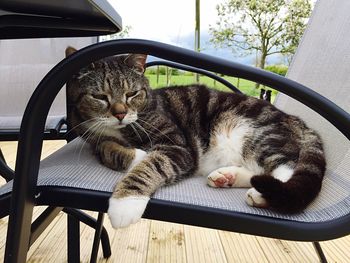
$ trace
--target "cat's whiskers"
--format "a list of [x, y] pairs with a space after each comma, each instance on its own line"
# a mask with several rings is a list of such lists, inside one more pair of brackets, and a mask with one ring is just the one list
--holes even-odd
[[[154, 135], [159, 137], [159, 135], [155, 133], [155, 132], [148, 129], [140, 124], [136, 122], [133, 122], [137, 125], [138, 125], [139, 128], [150, 137], [152, 137], [149, 135]], [[139, 119], [140, 118], [136, 119], [139, 120]]]
[[[89, 139], [91, 136], [91, 135], [95, 133], [97, 129], [99, 129], [103, 124], [102, 122], [98, 122], [98, 121], [92, 125], [85, 131], [83, 135], [79, 136], [84, 139], [83, 142], [83, 143], [80, 148], [80, 150], [78, 156], [78, 162], [80, 159], [80, 157], [83, 149], [86, 143]], [[87, 134], [87, 138], [86, 136]]]
[[83, 125], [96, 120], [102, 117], [95, 117], [90, 119], [89, 119], [80, 123], [77, 125], [73, 127], [68, 131], [67, 131], [66, 135], [70, 134], [73, 130]]
[[160, 130], [153, 125], [144, 120], [140, 118], [138, 118], [138, 120], [148, 125], [152, 128], [154, 129], [162, 135], [168, 139], [173, 143], [175, 144], [175, 142], [168, 136]]
[[143, 131], [145, 133], [149, 140], [151, 145], [151, 148], [153, 148], [153, 143], [150, 137], [150, 136], [144, 127], [142, 127], [139, 123], [135, 122], [133, 124], [137, 125], [135, 126], [141, 129], [141, 131]]
[[99, 140], [100, 141], [102, 135], [105, 131], [108, 126], [107, 125], [103, 125], [103, 129], [100, 130], [102, 131], [100, 131], [96, 145], [96, 149], [99, 144]]
[[130, 123], [130, 127], [134, 130], [135, 134], [136, 134], [142, 143], [143, 143], [143, 141], [140, 135], [137, 130], [134, 126], [134, 123]]

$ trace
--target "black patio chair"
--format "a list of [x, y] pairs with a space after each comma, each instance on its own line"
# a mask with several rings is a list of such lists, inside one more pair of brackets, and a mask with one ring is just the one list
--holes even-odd
[[[158, 190], [151, 199], [143, 216], [146, 218], [193, 225], [281, 239], [313, 242], [322, 262], [327, 262], [318, 242], [344, 236], [350, 234], [350, 179], [348, 175], [350, 154], [350, 132], [349, 97], [344, 80], [350, 65], [349, 57], [343, 56], [350, 42], [344, 40], [348, 27], [339, 27], [338, 21], [345, 21], [349, 15], [344, 8], [333, 6], [340, 15], [334, 16], [329, 10], [328, 1], [320, 1], [316, 7], [317, 12], [313, 16], [307, 31], [293, 61], [288, 77], [302, 82], [328, 96], [331, 100], [295, 81], [258, 69], [161, 43], [143, 40], [118, 40], [96, 44], [83, 49], [65, 59], [49, 72], [39, 85], [27, 106], [21, 128], [15, 177], [13, 184], [9, 183], [0, 188], [0, 206], [2, 210], [11, 203], [5, 258], [5, 262], [24, 262], [29, 242], [30, 222], [34, 205], [48, 205], [56, 207], [67, 207], [102, 212], [107, 212], [108, 202], [113, 186], [123, 175], [101, 165], [92, 154], [88, 146], [81, 151], [78, 159], [74, 153], [76, 147], [81, 147], [82, 140], [77, 138], [41, 162], [40, 155], [45, 119], [51, 103], [61, 88], [73, 73], [92, 62], [108, 56], [127, 53], [142, 53], [194, 67], [231, 76], [243, 78], [271, 87], [287, 95], [278, 95], [276, 105], [286, 111], [301, 115], [311, 126], [318, 129], [325, 141], [328, 164], [328, 169], [320, 196], [302, 213], [290, 215], [280, 214], [271, 211], [249, 207], [244, 204], [244, 190], [236, 189], [225, 191], [210, 188], [205, 185], [205, 178], [195, 177], [183, 181], [173, 186], [164, 187]], [[332, 48], [337, 39], [334, 32], [342, 35], [342, 43], [337, 42], [337, 48], [325, 53], [326, 47]], [[317, 27], [321, 22], [329, 18], [329, 23], [323, 28]], [[333, 85], [333, 90], [327, 89], [331, 80]], [[342, 64], [334, 64], [341, 57]], [[311, 31], [316, 27], [318, 32]]]

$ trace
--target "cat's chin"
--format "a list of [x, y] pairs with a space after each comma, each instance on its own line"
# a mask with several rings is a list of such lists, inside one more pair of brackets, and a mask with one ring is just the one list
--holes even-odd
[[135, 122], [136, 120], [129, 121], [127, 120], [125, 121], [123, 121], [115, 124], [115, 127], [118, 129], [124, 128], [129, 125]]
[[115, 126], [116, 129], [120, 129], [124, 128], [129, 124], [119, 124]]

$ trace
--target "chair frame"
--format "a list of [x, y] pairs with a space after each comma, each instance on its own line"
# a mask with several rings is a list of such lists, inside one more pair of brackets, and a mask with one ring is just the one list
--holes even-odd
[[[64, 125], [66, 121], [63, 117], [57, 124], [54, 128], [45, 130], [44, 133], [44, 140], [64, 140], [67, 130], [63, 128]], [[17, 141], [19, 138], [19, 129], [14, 129], [10, 130], [0, 130], [0, 141]]]
[[[111, 255], [111, 251], [109, 238], [106, 229], [103, 227], [104, 213], [99, 213], [97, 219], [96, 219], [77, 209], [50, 206], [45, 209], [31, 225], [29, 247], [33, 244], [50, 223], [54, 220], [57, 215], [62, 211], [67, 214], [67, 239], [68, 257], [67, 255], [68, 262], [78, 262], [80, 258], [80, 221], [94, 229], [95, 229], [94, 239], [91, 253], [90, 262], [92, 263], [96, 262], [100, 243], [102, 244], [103, 257], [108, 259]], [[15, 172], [8, 166], [0, 148], [0, 175], [8, 182], [15, 177]], [[2, 206], [2, 210], [0, 212], [0, 218], [8, 214], [9, 208], [9, 201]], [[62, 135], [49, 139], [65, 139], [66, 131], [60, 129], [57, 124], [55, 130]], [[64, 125], [65, 121], [62, 118], [60, 126]], [[44, 139], [48, 139], [45, 132]], [[15, 140], [13, 136], [10, 140]], [[8, 199], [11, 195], [7, 195]]]
[[[142, 53], [209, 71], [247, 79], [268, 86], [284, 93], [296, 99], [317, 112], [330, 122], [350, 140], [350, 115], [325, 97], [298, 83], [273, 73], [180, 48], [165, 44], [151, 41], [127, 39], [128, 40], [115, 40], [91, 45], [73, 54], [56, 65], [42, 80], [33, 94], [28, 104], [23, 117], [20, 133], [14, 183], [12, 194], [7, 238], [6, 243], [5, 262], [25, 262], [30, 236], [31, 219], [34, 205], [46, 205], [62, 207], [71, 207], [102, 212], [107, 212], [110, 193], [76, 189], [49, 187], [37, 187], [37, 182], [45, 121], [51, 104], [59, 91], [72, 74], [92, 62], [108, 56], [127, 53]], [[211, 208], [151, 199], [143, 216], [145, 218], [154, 219], [231, 231], [242, 233], [289, 240], [306, 241], [320, 241], [332, 239], [344, 236], [350, 233], [350, 214], [328, 222], [305, 223], [247, 214]], [[79, 196], [79, 202], [75, 196]]]

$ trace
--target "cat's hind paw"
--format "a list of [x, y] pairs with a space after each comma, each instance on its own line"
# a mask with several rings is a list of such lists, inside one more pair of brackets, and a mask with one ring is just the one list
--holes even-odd
[[113, 228], [119, 228], [126, 227], [134, 223], [138, 222], [141, 218], [146, 208], [148, 202], [150, 198], [146, 196], [130, 196], [123, 198], [117, 198], [111, 197], [109, 200], [109, 207], [107, 212], [110, 219], [111, 225], [112, 223]]
[[264, 198], [260, 192], [258, 192], [255, 188], [251, 188], [247, 191], [246, 196], [246, 201], [249, 206], [261, 208], [266, 208], [268, 207], [268, 203], [266, 199]]
[[212, 187], [222, 188], [226, 188], [231, 187], [233, 186], [236, 180], [236, 172], [229, 168], [229, 167], [226, 167], [215, 170], [208, 175], [207, 180], [208, 185]]
[[216, 170], [215, 170], [208, 175], [207, 180], [209, 186], [215, 187], [226, 188], [230, 187], [234, 188], [241, 187], [251, 187], [250, 179], [254, 174], [248, 170], [243, 167], [239, 166], [230, 166], [226, 167], [223, 167]]

